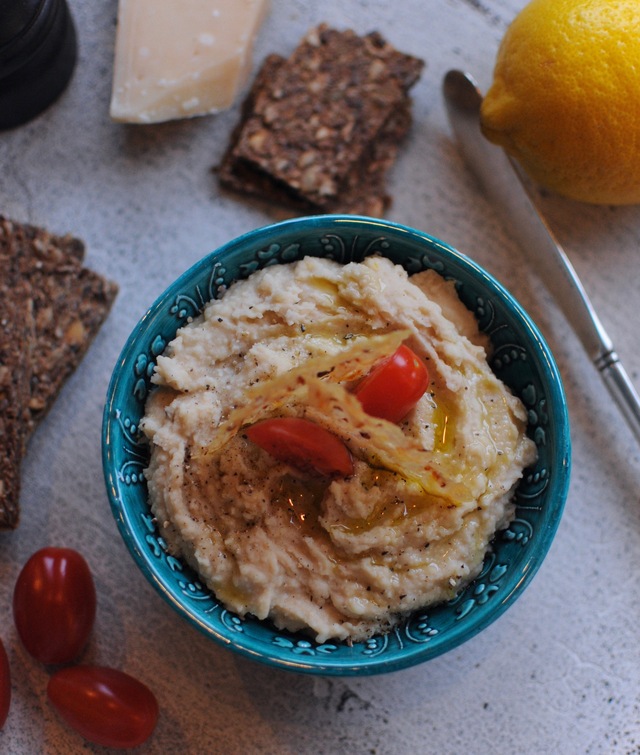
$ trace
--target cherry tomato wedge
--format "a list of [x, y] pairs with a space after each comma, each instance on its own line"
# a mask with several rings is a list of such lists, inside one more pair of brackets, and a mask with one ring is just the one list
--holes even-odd
[[13, 600], [13, 615], [18, 634], [27, 651], [35, 658], [44, 664], [57, 664], [70, 662], [78, 656], [84, 647], [92, 630], [96, 611], [96, 593], [92, 575], [85, 559], [74, 549], [49, 547], [35, 552], [21, 570], [14, 589]]
[[410, 348], [402, 344], [393, 354], [376, 365], [362, 380], [356, 387], [354, 393], [359, 400], [365, 412], [371, 415], [397, 424], [413, 409], [428, 387], [429, 377], [425, 364]]
[[11, 700], [11, 679], [10, 668], [7, 653], [1, 639], [0, 641], [0, 729], [2, 729], [6, 721], [9, 711]]
[[279, 460], [305, 470], [312, 470], [326, 476], [349, 476], [353, 474], [353, 460], [347, 447], [337, 436], [312, 421], [294, 417], [282, 417], [263, 420], [246, 428], [245, 433], [248, 439]]
[[64, 720], [88, 741], [100, 745], [117, 748], [133, 748], [145, 742], [154, 731], [158, 717], [158, 703], [153, 693], [142, 682], [120, 670], [101, 666], [78, 665], [62, 669], [51, 676], [47, 688], [49, 700]]

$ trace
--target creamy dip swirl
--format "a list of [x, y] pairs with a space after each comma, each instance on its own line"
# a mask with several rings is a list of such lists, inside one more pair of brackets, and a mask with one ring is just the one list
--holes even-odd
[[[210, 302], [200, 318], [180, 329], [158, 361], [142, 427], [152, 446], [147, 476], [152, 510], [171, 551], [184, 558], [231, 611], [273, 621], [277, 628], [306, 631], [321, 642], [330, 639], [357, 641], [391, 629], [407, 612], [451, 598], [479, 573], [492, 537], [513, 518], [512, 493], [525, 468], [535, 460], [535, 444], [525, 435], [526, 410], [489, 368], [486, 356], [487, 340], [449, 282], [431, 270], [411, 276], [385, 258], [375, 257], [342, 266], [326, 259], [308, 258], [292, 264], [270, 266], [231, 286], [223, 298]], [[349, 391], [349, 380], [333, 382], [330, 374], [304, 381], [305, 365], [337, 363], [381, 336], [397, 333], [428, 366], [430, 387], [400, 426], [364, 416]], [[275, 459], [244, 436], [242, 424], [271, 416], [303, 416], [335, 432], [347, 445], [354, 459], [354, 475], [333, 479], [302, 471]]]

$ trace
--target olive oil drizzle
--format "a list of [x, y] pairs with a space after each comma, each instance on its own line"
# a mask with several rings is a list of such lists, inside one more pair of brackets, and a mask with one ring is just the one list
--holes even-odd
[[318, 476], [297, 477], [291, 474], [286, 474], [279, 478], [277, 486], [274, 490], [272, 500], [274, 505], [285, 507], [289, 513], [289, 522], [304, 532], [310, 532], [318, 529], [318, 519], [321, 509], [321, 503], [330, 484], [330, 479]]
[[371, 468], [362, 481], [364, 489], [397, 484], [398, 479], [402, 479], [407, 485], [408, 489], [402, 497], [381, 502], [375, 506], [367, 517], [349, 519], [330, 526], [341, 532], [351, 535], [356, 535], [368, 532], [379, 526], [392, 526], [400, 520], [419, 516], [432, 509], [451, 506], [451, 501], [424, 492], [418, 485], [410, 483], [397, 473], [381, 469], [375, 469]]

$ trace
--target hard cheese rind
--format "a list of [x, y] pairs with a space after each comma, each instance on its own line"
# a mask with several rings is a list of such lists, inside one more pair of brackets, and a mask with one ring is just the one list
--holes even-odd
[[268, 8], [268, 0], [119, 0], [112, 96], [109, 114], [114, 120], [133, 123], [152, 123], [213, 113], [230, 107], [248, 78], [252, 62], [253, 43]]

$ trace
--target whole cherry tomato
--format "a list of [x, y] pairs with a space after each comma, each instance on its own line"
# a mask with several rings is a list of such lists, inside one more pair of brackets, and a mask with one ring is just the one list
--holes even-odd
[[303, 469], [311, 469], [326, 476], [350, 476], [353, 472], [353, 462], [349, 450], [341, 440], [331, 432], [309, 420], [293, 417], [282, 417], [263, 420], [246, 428], [245, 433], [249, 440], [255, 443], [277, 459]]
[[13, 611], [15, 624], [21, 640], [28, 652], [39, 661], [46, 664], [57, 664], [70, 662], [76, 658], [85, 646], [93, 626], [96, 610], [96, 591], [90, 570], [85, 560], [77, 551], [66, 548], [47, 547], [34, 553], [24, 566], [15, 585], [13, 597]]
[[365, 412], [371, 415], [397, 424], [413, 409], [428, 387], [429, 377], [425, 364], [410, 348], [403, 344], [392, 355], [375, 366], [356, 387], [354, 393], [359, 400]]
[[4, 645], [0, 639], [0, 729], [2, 729], [6, 721], [10, 707], [11, 697], [11, 678], [9, 662]]
[[100, 745], [117, 748], [133, 748], [145, 742], [154, 731], [158, 716], [158, 703], [153, 693], [142, 682], [120, 670], [100, 666], [78, 665], [61, 669], [51, 676], [47, 688], [49, 700], [64, 720], [88, 741]]

